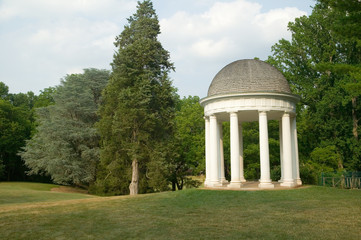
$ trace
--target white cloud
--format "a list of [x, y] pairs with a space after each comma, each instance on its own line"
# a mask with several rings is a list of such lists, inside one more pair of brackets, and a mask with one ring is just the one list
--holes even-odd
[[[30, 90], [37, 92], [41, 89], [59, 84], [59, 79], [63, 77], [68, 73], [74, 73], [89, 67], [108, 68], [112, 60], [114, 49], [113, 43], [115, 38], [121, 31], [126, 19], [135, 12], [136, 0], [0, 0], [0, 64], [3, 68], [0, 72], [0, 80], [9, 86], [11, 92], [26, 92]], [[258, 57], [265, 59], [270, 53], [270, 47], [281, 38], [288, 38], [287, 23], [297, 17], [306, 13], [294, 8], [281, 8], [264, 11], [261, 4], [254, 2], [259, 0], [166, 0], [153, 0], [157, 11], [163, 13], [166, 18], [160, 16], [161, 34], [160, 39], [165, 49], [169, 51], [178, 71], [172, 76], [181, 96], [190, 94], [204, 96], [212, 78], [220, 69], [228, 63], [237, 59]]]
[[307, 14], [301, 11], [296, 8], [290, 8], [288, 7], [283, 9], [274, 9], [269, 11], [269, 12], [258, 14], [255, 17], [253, 23], [259, 30], [264, 39], [269, 39], [274, 42], [278, 40], [281, 36], [285, 36], [289, 37], [289, 33], [287, 31], [287, 27], [288, 23], [297, 17]]
[[94, 16], [95, 13], [97, 17], [114, 16], [123, 12], [128, 12], [135, 9], [136, 1], [134, 0], [101, 0], [103, 1], [95, 0], [15, 0], [3, 0], [0, 6], [0, 13], [3, 13], [0, 19], [7, 19], [16, 17], [27, 18], [39, 18], [43, 19], [45, 18], [64, 17], [78, 14], [86, 16]]
[[[172, 58], [175, 62], [177, 70], [175, 84], [184, 86], [184, 92], [195, 92], [191, 94], [197, 94], [193, 89], [201, 90], [203, 97], [215, 73], [228, 63], [239, 59], [259, 57], [264, 60], [270, 53], [270, 49], [272, 45], [282, 38], [289, 38], [290, 36], [287, 30], [287, 24], [296, 18], [307, 13], [294, 8], [281, 8], [263, 12], [260, 4], [244, 0], [235, 0], [228, 2], [216, 2], [206, 11], [196, 14], [191, 14], [184, 12], [178, 12], [168, 19], [161, 19], [160, 23], [162, 32], [161, 40], [165, 48], [170, 51]], [[201, 77], [199, 73], [202, 73], [204, 77], [208, 78], [208, 82], [199, 82], [194, 80]]]
[[46, 87], [53, 86], [59, 84], [59, 79], [69, 73], [77, 72], [81, 69], [91, 67], [108, 68], [113, 56], [114, 47], [113, 43], [116, 36], [120, 33], [127, 16], [135, 12], [136, 0], [106, 0], [102, 1], [88, 0], [5, 0], [0, 2], [0, 13], [5, 13], [0, 18], [0, 53], [0, 65], [5, 66], [0, 73], [0, 80], [9, 85], [11, 91], [17, 92], [38, 91]]
[[17, 10], [13, 8], [9, 7], [2, 7], [0, 4], [0, 21], [4, 20], [9, 19], [16, 16], [17, 14]]
[[220, 39], [216, 41], [210, 38], [208, 39], [201, 39], [191, 45], [190, 50], [193, 54], [199, 58], [205, 58], [212, 57], [212, 58], [216, 57], [220, 57], [225, 54], [231, 52], [234, 46], [230, 40], [225, 38]]
[[[176, 46], [182, 45], [180, 52], [185, 50], [196, 57], [199, 55], [206, 57], [219, 57], [219, 52], [223, 50], [228, 53], [227, 48], [232, 47], [232, 52], [247, 52], [251, 53], [254, 49], [260, 48], [264, 49], [264, 46], [256, 46], [253, 42], [275, 41], [283, 37], [287, 37], [287, 23], [306, 13], [295, 8], [288, 8], [272, 10], [265, 13], [261, 13], [261, 5], [243, 0], [236, 0], [232, 2], [217, 2], [206, 12], [195, 15], [191, 15], [184, 12], [179, 12], [169, 19], [161, 19], [162, 40], [171, 44], [167, 45], [173, 49]], [[171, 51], [173, 55], [177, 55], [177, 51]]]

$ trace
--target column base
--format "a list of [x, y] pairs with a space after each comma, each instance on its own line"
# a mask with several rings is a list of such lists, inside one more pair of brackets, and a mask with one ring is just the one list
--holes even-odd
[[243, 183], [247, 182], [248, 181], [244, 178], [241, 178], [240, 182]]
[[203, 184], [205, 186], [203, 187], [208, 187], [209, 183], [209, 180], [206, 179]]
[[221, 183], [218, 181], [211, 181], [207, 183], [207, 187], [222, 187], [223, 186], [222, 183]]
[[242, 184], [241, 182], [233, 182], [231, 181], [228, 185], [227, 187], [230, 188], [241, 188]]
[[280, 186], [285, 187], [295, 187], [296, 185], [295, 181], [289, 180], [284, 180], [280, 185]]
[[228, 184], [230, 182], [228, 181], [224, 178], [223, 178], [221, 179], [220, 180], [220, 184], [223, 186]]
[[279, 183], [282, 183], [283, 181], [283, 179], [278, 180]]
[[258, 185], [259, 188], [266, 189], [274, 188], [274, 184], [271, 182], [260, 182]]
[[298, 186], [302, 185], [302, 182], [300, 178], [298, 179], [296, 179], [296, 183]]

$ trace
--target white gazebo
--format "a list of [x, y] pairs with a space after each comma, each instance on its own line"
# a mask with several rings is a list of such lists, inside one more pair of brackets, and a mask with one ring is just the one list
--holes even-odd
[[[278, 182], [284, 187], [295, 187], [302, 184], [299, 173], [299, 166], [296, 121], [296, 104], [300, 98], [292, 93], [285, 77], [274, 67], [267, 63], [257, 60], [238, 60], [224, 67], [214, 78], [209, 88], [207, 97], [200, 100], [200, 104], [204, 107], [205, 122], [206, 156], [206, 179], [204, 185], [208, 187], [221, 187], [242, 188], [245, 182], [243, 166], [244, 162], [243, 151], [242, 122], [259, 121], [260, 168], [259, 188], [275, 188], [270, 176], [270, 168], [268, 134], [268, 120], [279, 120], [281, 178]], [[225, 178], [223, 148], [223, 137], [222, 124], [226, 121], [230, 121], [230, 144], [231, 180], [229, 183]]]

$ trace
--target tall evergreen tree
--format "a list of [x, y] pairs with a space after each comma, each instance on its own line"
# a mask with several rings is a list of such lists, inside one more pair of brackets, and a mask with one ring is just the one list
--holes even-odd
[[[27, 143], [21, 156], [25, 163], [30, 169], [29, 174], [39, 174], [44, 173], [51, 176], [54, 182], [62, 184], [76, 185], [85, 187], [95, 181], [96, 168], [99, 160], [99, 144], [100, 138], [94, 126], [98, 119], [97, 113], [100, 102], [101, 91], [103, 90], [109, 78], [109, 72], [105, 70], [89, 69], [85, 69], [83, 74], [77, 74], [67, 75], [57, 88], [54, 94], [43, 98], [46, 99], [39, 104], [45, 104], [46, 101], [51, 101], [51, 97], [55, 99], [55, 104], [45, 107], [37, 109], [37, 126], [35, 135]], [[48, 92], [54, 92], [53, 88], [45, 91]]]
[[110, 192], [118, 194], [125, 194], [129, 192], [125, 185], [129, 185], [129, 191], [131, 195], [150, 190], [146, 177], [148, 169], [147, 165], [156, 156], [161, 156], [157, 152], [164, 141], [171, 138], [172, 125], [171, 120], [174, 114], [174, 98], [175, 92], [167, 75], [173, 69], [173, 65], [169, 60], [169, 53], [162, 46], [158, 39], [160, 28], [157, 16], [151, 1], [138, 2], [136, 13], [128, 19], [128, 23], [120, 35], [116, 38], [115, 45], [118, 49], [113, 58], [111, 79], [103, 94], [104, 103], [100, 109], [101, 120], [98, 125], [102, 138], [101, 162], [97, 185], [104, 192]]

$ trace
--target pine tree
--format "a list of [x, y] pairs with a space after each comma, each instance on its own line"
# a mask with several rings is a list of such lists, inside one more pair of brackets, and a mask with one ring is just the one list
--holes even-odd
[[98, 125], [102, 138], [101, 164], [97, 184], [99, 190], [103, 192], [110, 192], [118, 194], [125, 194], [129, 192], [125, 186], [129, 184], [129, 191], [132, 195], [141, 192], [152, 191], [147, 183], [146, 175], [148, 170], [147, 166], [155, 156], [159, 156], [160, 147], [166, 140], [171, 138], [172, 125], [171, 120], [174, 114], [174, 98], [175, 92], [168, 77], [169, 72], [175, 69], [169, 59], [169, 53], [162, 46], [157, 38], [160, 33], [159, 22], [151, 1], [138, 2], [136, 13], [128, 19], [128, 23], [120, 35], [116, 38], [115, 45], [118, 49], [113, 58], [111, 79], [103, 94], [104, 103], [100, 111], [101, 120]]

